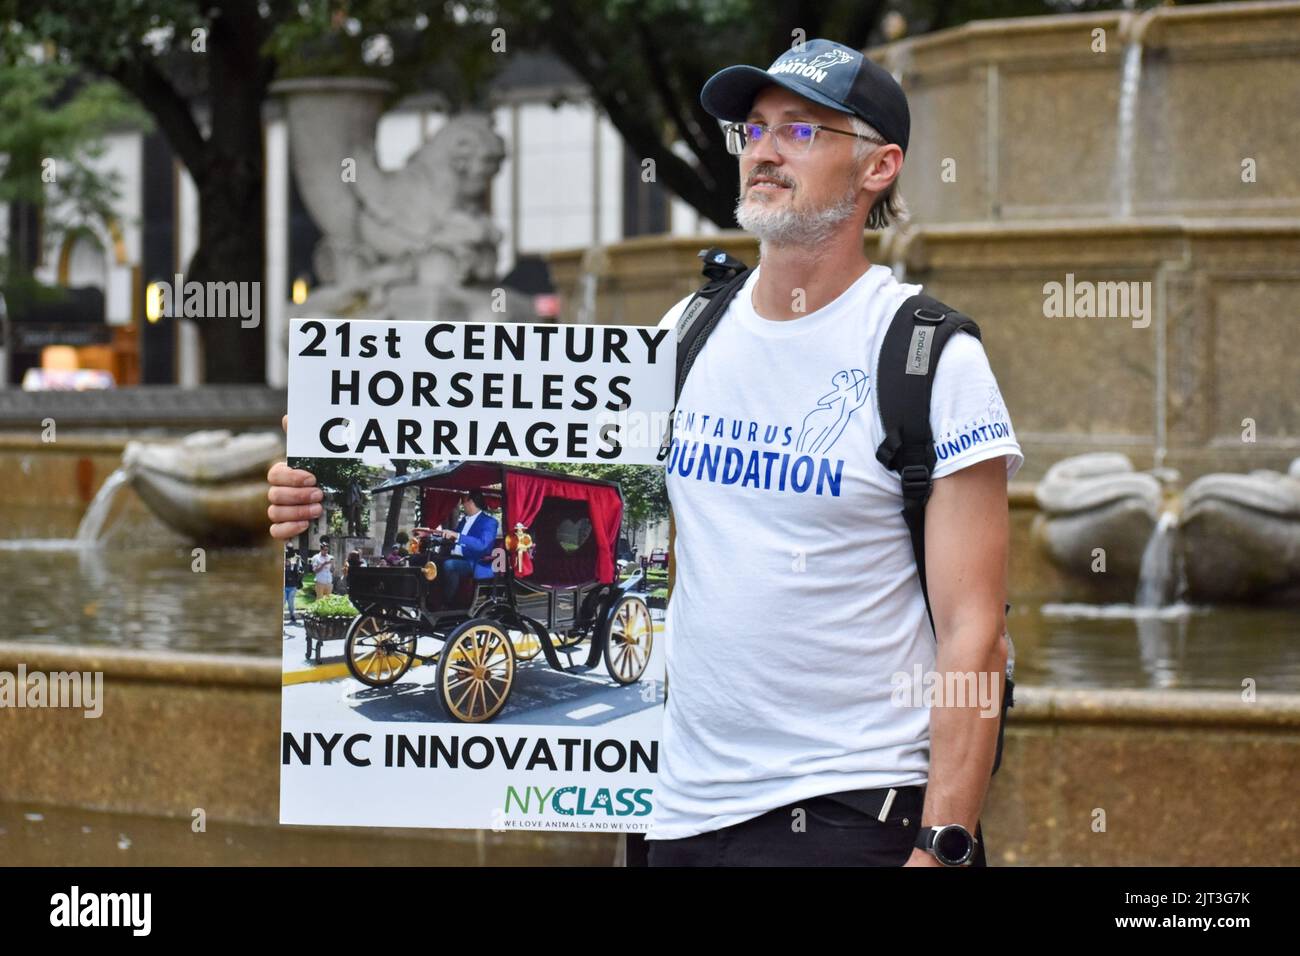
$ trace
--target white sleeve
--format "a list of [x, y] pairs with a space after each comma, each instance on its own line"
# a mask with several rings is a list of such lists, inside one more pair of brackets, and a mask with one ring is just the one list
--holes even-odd
[[981, 342], [971, 334], [955, 332], [943, 349], [936, 368], [931, 399], [931, 425], [937, 459], [933, 477], [939, 478], [990, 458], [1005, 456], [1008, 478], [1012, 478], [1023, 463], [1023, 454], [1015, 436], [1009, 414]]

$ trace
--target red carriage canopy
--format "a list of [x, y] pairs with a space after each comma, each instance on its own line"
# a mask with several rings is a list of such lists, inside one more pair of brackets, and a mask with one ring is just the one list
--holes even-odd
[[[510, 534], [521, 523], [534, 539], [536, 555], [525, 553], [521, 562], [511, 557], [516, 577], [533, 577], [536, 583], [552, 586], [583, 583], [592, 580], [612, 584], [616, 574], [614, 554], [624, 504], [615, 483], [486, 462], [467, 462], [391, 479], [372, 490], [390, 490], [413, 483], [421, 488], [421, 520], [427, 527], [448, 526], [461, 493], [471, 490], [482, 490], [489, 510], [500, 510], [503, 489], [507, 510], [501, 523], [500, 535]], [[561, 537], [571, 541], [575, 536], [583, 538], [568, 548], [560, 546]], [[579, 530], [586, 519], [590, 521], [590, 534], [584, 534]]]
[[[522, 523], [542, 546], [550, 549], [544, 562], [547, 568], [543, 584], [565, 584], [578, 583], [589, 577], [582, 565], [593, 566], [595, 579], [602, 583], [613, 583], [615, 576], [614, 551], [622, 516], [623, 503], [616, 486], [569, 480], [540, 473], [509, 469], [506, 474], [507, 513], [503, 534], [514, 531], [517, 523]], [[555, 498], [585, 504], [591, 525], [590, 544], [591, 555], [586, 547], [581, 547], [570, 557], [558, 551], [557, 536], [563, 523], [572, 521], [581, 513], [574, 509], [549, 505]], [[524, 555], [523, 571], [516, 571], [517, 576], [527, 576], [534, 571], [531, 555]]]

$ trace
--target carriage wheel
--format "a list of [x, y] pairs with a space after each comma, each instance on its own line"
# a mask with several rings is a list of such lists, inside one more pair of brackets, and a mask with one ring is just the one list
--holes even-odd
[[607, 636], [604, 649], [604, 657], [607, 669], [612, 677], [621, 684], [631, 684], [640, 679], [649, 662], [653, 640], [653, 624], [648, 607], [643, 599], [631, 594], [624, 594], [614, 606], [607, 620]]
[[[510, 632], [515, 649], [516, 660], [522, 662], [529, 661], [536, 657], [541, 651], [541, 643], [536, 633], [530, 628], [526, 627], [519, 631], [511, 630]], [[520, 634], [518, 640], [514, 641], [514, 634]]]
[[491, 619], [475, 618], [460, 625], [448, 637], [439, 658], [437, 673], [437, 685], [444, 708], [453, 720], [470, 723], [491, 720], [503, 707], [513, 683], [516, 661], [515, 651], [509, 636], [501, 626]]
[[350, 673], [359, 681], [373, 687], [387, 686], [401, 678], [411, 667], [416, 652], [417, 633], [411, 625], [397, 625], [373, 615], [360, 615], [350, 624], [345, 641], [345, 659]]

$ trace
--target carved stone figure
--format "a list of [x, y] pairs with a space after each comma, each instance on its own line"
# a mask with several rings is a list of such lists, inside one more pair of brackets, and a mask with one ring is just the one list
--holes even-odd
[[502, 237], [488, 210], [491, 184], [505, 157], [505, 146], [487, 114], [469, 112], [453, 116], [397, 170], [381, 170], [376, 156], [375, 131], [385, 87], [361, 81], [298, 80], [275, 85], [286, 98], [292, 168], [306, 206], [325, 234], [314, 253], [314, 266], [323, 283], [291, 312], [296, 317], [348, 317], [385, 320], [522, 321], [533, 319], [530, 298], [500, 288], [497, 279], [497, 249]]
[[[1300, 600], [1300, 458], [1293, 461], [1287, 474], [1263, 469], [1246, 474], [1206, 474], [1180, 492], [1167, 493], [1153, 474], [1136, 472], [1126, 456], [1116, 453], [1094, 453], [1067, 458], [1051, 466], [1035, 492], [1041, 511], [1034, 524], [1034, 538], [1054, 564], [1100, 592], [1116, 588], [1133, 595], [1138, 589], [1152, 535], [1167, 527], [1173, 559], [1168, 565], [1185, 576], [1178, 587], [1155, 589], [1201, 601]], [[1105, 573], [1097, 573], [1097, 558], [1104, 553]]]

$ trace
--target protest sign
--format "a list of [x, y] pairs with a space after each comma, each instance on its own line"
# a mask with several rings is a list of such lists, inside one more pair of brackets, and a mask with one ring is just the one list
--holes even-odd
[[672, 405], [676, 342], [670, 331], [642, 327], [298, 320], [290, 325], [288, 464], [311, 471], [328, 495], [326, 513], [335, 522], [308, 531], [301, 554], [286, 554], [281, 759], [281, 823], [297, 824], [644, 832], [653, 812], [665, 675], [661, 614], [644, 570], [626, 550], [628, 465], [657, 469], [655, 457]]

